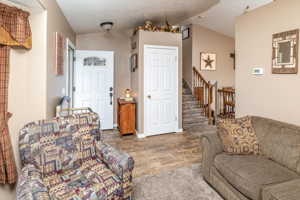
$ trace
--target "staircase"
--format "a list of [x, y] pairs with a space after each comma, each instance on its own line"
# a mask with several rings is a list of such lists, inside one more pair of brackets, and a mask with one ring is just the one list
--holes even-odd
[[182, 107], [183, 111], [183, 129], [187, 131], [196, 131], [208, 125], [208, 119], [209, 118], [205, 117], [204, 110], [205, 109], [201, 108], [199, 103], [193, 95], [190, 89], [185, 81], [183, 81], [183, 103]]

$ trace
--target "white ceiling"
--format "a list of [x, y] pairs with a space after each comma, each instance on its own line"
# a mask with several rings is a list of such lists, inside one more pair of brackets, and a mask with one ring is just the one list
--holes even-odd
[[205, 12], [202, 13], [183, 22], [186, 24], [198, 24], [210, 29], [224, 34], [231, 37], [234, 37], [235, 29], [235, 21], [236, 17], [242, 15], [245, 11], [247, 6], [249, 6], [249, 11], [267, 4], [274, 0], [221, 0], [219, 3]]
[[221, 0], [56, 0], [70, 24], [76, 33], [88, 33], [100, 31], [99, 23], [106, 21], [111, 21], [115, 23], [113, 30], [126, 30], [131, 29], [138, 25], [142, 25], [145, 20], [152, 20], [153, 22], [160, 23], [164, 22], [166, 17], [171, 24], [176, 24], [208, 9], [220, 1]]
[[40, 12], [44, 10], [43, 6], [42, 5], [39, 0], [0, 0], [0, 2], [12, 5], [26, 10], [32, 12]]

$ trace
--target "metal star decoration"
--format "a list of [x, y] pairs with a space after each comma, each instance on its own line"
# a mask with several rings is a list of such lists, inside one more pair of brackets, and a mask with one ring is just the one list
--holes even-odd
[[206, 64], [205, 63], [205, 68], [213, 68], [212, 63], [215, 61], [211, 59], [209, 54], [206, 60], [205, 58], [204, 61]]

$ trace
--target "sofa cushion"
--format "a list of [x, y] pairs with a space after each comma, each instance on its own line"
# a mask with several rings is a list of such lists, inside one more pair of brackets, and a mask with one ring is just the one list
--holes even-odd
[[300, 194], [300, 179], [295, 179], [290, 181], [273, 185], [265, 187], [262, 192], [262, 198], [265, 200], [299, 200]]
[[261, 149], [262, 153], [266, 156], [296, 172], [300, 173], [300, 127], [293, 125], [273, 120], [259, 117], [252, 117], [253, 126], [257, 134]]
[[97, 160], [89, 160], [85, 161], [83, 165], [79, 168], [67, 171], [63, 174], [55, 174], [51, 176], [45, 177], [43, 180], [45, 184], [48, 189], [50, 194], [53, 199], [70, 200], [70, 199], [79, 200], [85, 200], [112, 199], [117, 200], [122, 199], [123, 191], [122, 187], [122, 183], [118, 177], [110, 171], [102, 161], [95, 159]]
[[215, 161], [215, 166], [225, 179], [237, 189], [246, 196], [254, 200], [261, 200], [261, 191], [263, 187], [270, 184], [279, 183], [300, 177], [296, 173], [266, 158], [261, 156], [249, 155], [235, 155], [221, 154], [216, 156]]
[[249, 117], [242, 117], [244, 118], [234, 119], [230, 119], [220, 120], [218, 123], [218, 134], [222, 140], [223, 146], [224, 151], [231, 154], [253, 154], [257, 155], [260, 153], [259, 150], [259, 146], [255, 131], [253, 127], [252, 126], [251, 118]]

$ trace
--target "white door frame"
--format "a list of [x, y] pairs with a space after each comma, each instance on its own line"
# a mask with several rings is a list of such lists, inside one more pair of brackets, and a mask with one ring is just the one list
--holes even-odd
[[71, 69], [70, 65], [69, 60], [70, 62], [69, 53], [69, 49], [70, 47], [73, 51], [74, 53], [74, 57], [75, 59], [76, 52], [76, 48], [75, 46], [69, 38], [67, 38], [66, 58], [66, 78], [66, 96], [69, 96], [71, 100], [70, 105], [71, 109], [73, 107], [74, 103], [74, 93], [73, 89], [74, 83], [74, 77], [75, 65], [75, 61], [73, 58], [73, 64]]
[[[175, 79], [176, 83], [175, 88], [175, 95], [174, 93], [175, 101], [175, 111], [177, 119], [177, 127], [174, 127], [174, 133], [183, 132], [179, 130], [179, 90], [179, 76], [179, 48], [175, 46], [170, 46], [152, 45], [144, 45], [144, 56], [145, 54], [145, 50], [148, 48], [164, 49], [168, 49], [175, 50], [177, 55], [177, 61], [175, 73]], [[164, 133], [160, 133], [154, 134], [156, 133], [150, 133], [147, 129], [146, 121], [147, 118], [145, 110], [146, 102], [147, 95], [145, 91], [145, 78], [146, 74], [145, 65], [145, 58], [144, 61], [144, 78], [143, 82], [144, 88], [143, 100], [144, 108], [144, 132], [143, 137], [151, 136], [155, 135], [166, 134]]]

